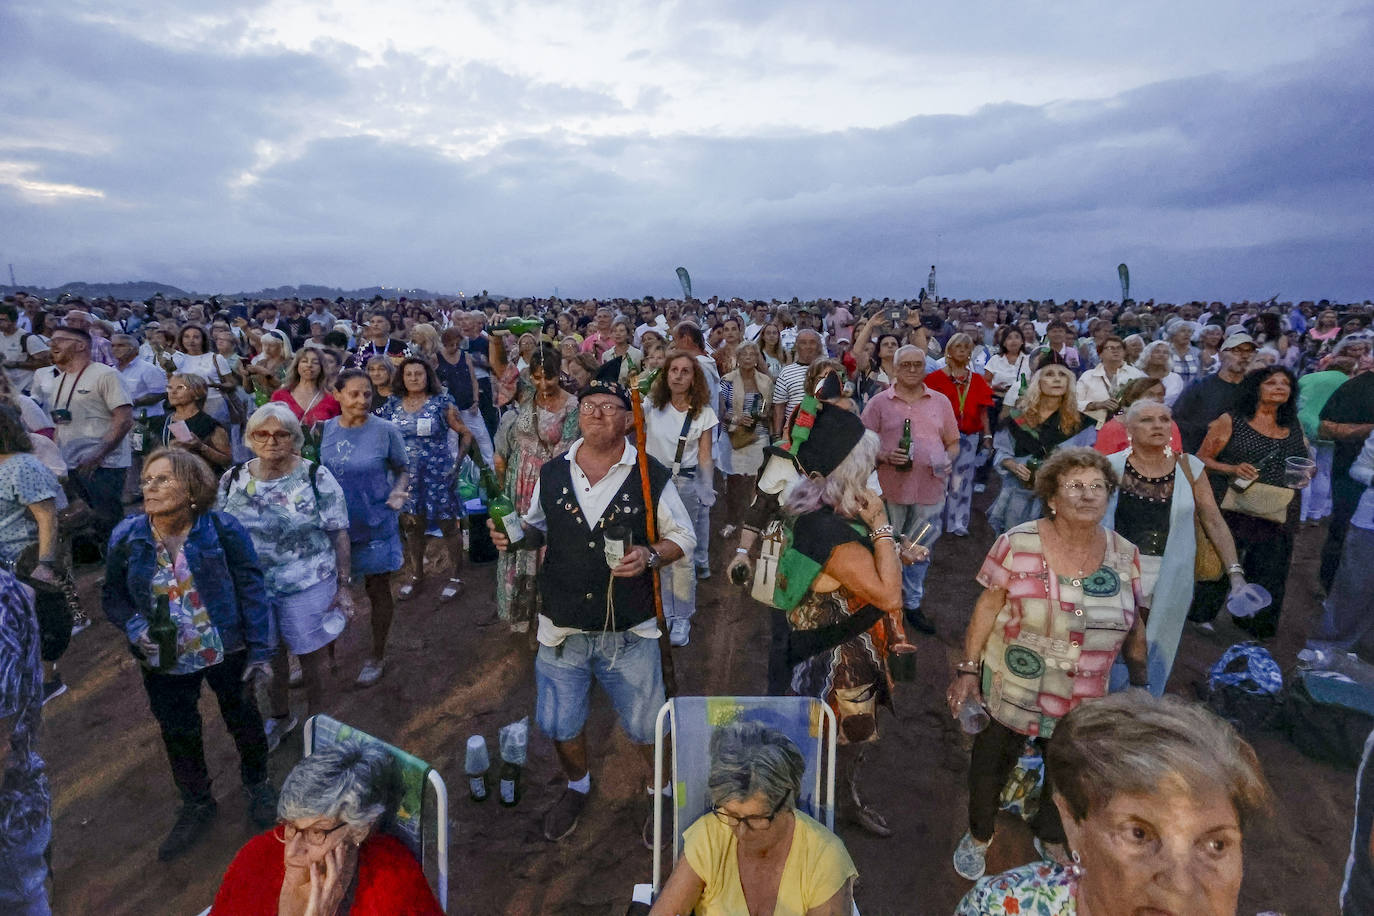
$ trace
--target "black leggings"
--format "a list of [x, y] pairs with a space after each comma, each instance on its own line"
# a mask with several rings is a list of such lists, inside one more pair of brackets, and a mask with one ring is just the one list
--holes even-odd
[[239, 752], [242, 783], [247, 787], [267, 779], [267, 745], [262, 718], [253, 697], [246, 690], [241, 678], [247, 666], [247, 650], [227, 654], [221, 663], [189, 674], [172, 675], [141, 669], [152, 712], [160, 726], [174, 781], [183, 799], [188, 802], [202, 803], [212, 799], [210, 779], [204, 754], [201, 717], [198, 706], [202, 681], [207, 682], [216, 695], [222, 716]]
[[70, 642], [73, 623], [73, 616], [64, 593], [49, 586], [45, 586], [41, 584], [34, 587], [36, 615], [40, 632], [40, 651], [42, 660], [46, 662], [56, 662], [64, 654]]
[[[973, 838], [981, 842], [988, 842], [993, 836], [1002, 791], [1025, 746], [1027, 736], [1014, 731], [994, 719], [987, 728], [976, 736], [973, 743], [969, 773], [969, 828]], [[1053, 797], [1051, 774], [1047, 765], [1038, 810], [1029, 823], [1034, 834], [1044, 842], [1065, 843], [1066, 838]], [[1045, 740], [1036, 739], [1036, 744], [1043, 756]]]

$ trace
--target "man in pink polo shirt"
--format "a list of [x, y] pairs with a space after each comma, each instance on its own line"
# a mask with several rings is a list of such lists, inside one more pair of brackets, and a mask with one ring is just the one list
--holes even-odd
[[[958, 452], [959, 440], [956, 418], [949, 399], [924, 385], [926, 358], [923, 350], [911, 345], [900, 347], [894, 357], [896, 376], [894, 384], [871, 399], [861, 415], [865, 426], [879, 435], [881, 443], [877, 468], [889, 519], [898, 535], [907, 541], [915, 537], [928, 522], [932, 529], [920, 540], [928, 549], [940, 535], [947, 477]], [[934, 633], [935, 626], [921, 611], [925, 578], [929, 565], [929, 558], [903, 567], [903, 602], [906, 621], [922, 633]], [[898, 448], [906, 425], [910, 420], [911, 447], [909, 452]]]

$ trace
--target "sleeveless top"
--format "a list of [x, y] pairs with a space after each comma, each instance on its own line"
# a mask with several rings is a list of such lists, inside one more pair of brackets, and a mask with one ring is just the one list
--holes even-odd
[[1128, 458], [1121, 478], [1115, 522], [1115, 530], [1138, 547], [1142, 554], [1159, 557], [1163, 555], [1169, 532], [1171, 508], [1176, 474], [1176, 464], [1163, 476], [1156, 478], [1147, 477], [1134, 468]]
[[1285, 475], [1285, 460], [1289, 457], [1308, 457], [1308, 452], [1300, 424], [1296, 422], [1289, 428], [1285, 438], [1272, 438], [1256, 430], [1248, 421], [1232, 413], [1233, 430], [1229, 440], [1216, 457], [1217, 462], [1229, 464], [1249, 463], [1259, 470], [1259, 482], [1281, 487], [1287, 486]]

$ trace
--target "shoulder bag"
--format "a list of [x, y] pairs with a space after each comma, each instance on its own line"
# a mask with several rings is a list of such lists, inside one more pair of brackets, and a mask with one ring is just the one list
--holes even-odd
[[1220, 508], [1227, 510], [1267, 520], [1282, 525], [1286, 523], [1289, 505], [1295, 492], [1291, 489], [1255, 481], [1243, 491], [1238, 491], [1229, 485]]
[[[1225, 570], [1219, 553], [1207, 534], [1195, 506], [1193, 521], [1196, 547], [1195, 554], [1194, 575], [1195, 581], [1214, 581], [1221, 578]], [[1195, 482], [1186, 453], [1180, 453], [1177, 457], [1177, 466], [1181, 469], [1191, 489], [1195, 487]]]

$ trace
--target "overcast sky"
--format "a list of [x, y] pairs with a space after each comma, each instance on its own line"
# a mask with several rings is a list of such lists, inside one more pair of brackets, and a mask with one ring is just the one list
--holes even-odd
[[1370, 64], [1374, 4], [1332, 0], [1205, 0], [917, 3], [754, 0], [719, 2], [424, 0], [3, 0], [0, 16], [0, 264], [12, 262], [20, 284], [154, 279], [205, 293], [304, 283], [578, 296], [673, 294], [675, 266], [689, 267], [698, 296], [912, 295], [937, 262], [942, 295], [1117, 298], [1116, 264], [1128, 262], [1137, 299], [1374, 297], [1374, 64]]

